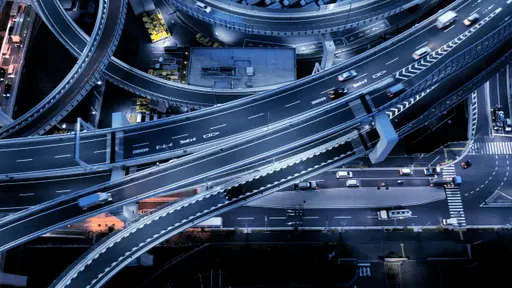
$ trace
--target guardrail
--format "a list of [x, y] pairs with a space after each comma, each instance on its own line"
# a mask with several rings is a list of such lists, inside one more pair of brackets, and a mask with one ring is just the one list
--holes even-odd
[[497, 61], [465, 85], [436, 103], [430, 109], [420, 116], [398, 131], [398, 133], [401, 137], [408, 134], [432, 120], [440, 116], [445, 111], [457, 105], [466, 99], [471, 92], [477, 89], [487, 82], [512, 61], [512, 50]]
[[[260, 175], [253, 175], [241, 181], [230, 182], [209, 192], [197, 195], [174, 204], [168, 205], [156, 212], [138, 217], [135, 221], [127, 225], [124, 229], [113, 232], [109, 237], [103, 239], [97, 243], [90, 249], [76, 260], [74, 265], [69, 266], [50, 287], [66, 287], [85, 266], [90, 264], [99, 254], [103, 253], [125, 237], [139, 229], [177, 210], [220, 193], [232, 187], [243, 184], [279, 171], [287, 167], [297, 165], [309, 158], [319, 156], [323, 153], [343, 143], [350, 141], [350, 138], [334, 141], [319, 151], [302, 153], [302, 156], [299, 161], [294, 159], [285, 163], [281, 166]], [[273, 192], [294, 181], [298, 178], [309, 177], [316, 174], [339, 165], [341, 161], [345, 162], [353, 159], [365, 152], [363, 149], [353, 154], [339, 155], [333, 159], [327, 159], [318, 166], [313, 168], [310, 168], [292, 176], [286, 177], [274, 183], [250, 192], [246, 193], [242, 196], [222, 203], [220, 207], [216, 206], [204, 211], [200, 214], [194, 216], [166, 229], [161, 231], [159, 237], [150, 237], [153, 235], [146, 235], [152, 240], [144, 242], [145, 246], [139, 245], [135, 256], [126, 254], [125, 256], [137, 257], [164, 239], [163, 237], [169, 237], [183, 230], [214, 216], [235, 208], [247, 202], [249, 198], [252, 200], [263, 196]], [[88, 287], [99, 287], [124, 265], [124, 261], [122, 265], [111, 265], [108, 272], [108, 276], [98, 283], [87, 283]], [[349, 157], [344, 159], [345, 155], [349, 155]], [[177, 229], [173, 229], [177, 226], [181, 227]]]
[[512, 35], [512, 20], [509, 21], [497, 28], [493, 32], [472, 45], [443, 63], [437, 62], [433, 63], [430, 67], [438, 67], [437, 69], [403, 94], [393, 100], [388, 102], [379, 108], [379, 110], [387, 110], [398, 103], [410, 98], [416, 94], [418, 94], [455, 73], [460, 69], [466, 66], [490, 51]]
[[106, 15], [108, 11], [109, 0], [102, 0], [99, 4], [98, 14], [96, 20], [95, 26], [92, 35], [93, 35], [92, 39], [88, 44], [85, 50], [86, 52], [82, 54], [77, 63], [63, 81], [41, 102], [29, 111], [19, 118], [13, 123], [0, 130], [0, 138], [6, 137], [13, 132], [31, 122], [32, 119], [39, 115], [49, 107], [53, 102], [58, 101], [61, 96], [66, 92], [68, 88], [76, 79], [91, 58], [96, 47], [101, 37], [106, 19]]
[[[101, 74], [104, 69], [109, 62], [119, 42], [124, 25], [126, 17], [126, 12], [128, 4], [128, 0], [117, 0], [121, 2], [121, 10], [118, 19], [115, 32], [108, 48], [106, 53], [102, 57], [96, 71], [89, 81], [89, 82], [75, 97], [72, 102], [65, 107], [62, 112], [51, 120], [50, 123], [35, 133], [40, 136], [50, 129], [75, 108], [80, 102], [87, 94], [96, 84], [100, 80]], [[98, 41], [101, 37], [102, 33], [97, 35]], [[103, 19], [103, 26], [106, 19], [106, 16], [104, 21]], [[118, 1], [116, 0], [108, 0], [111, 1]]]
[[[382, 8], [378, 11], [359, 16], [351, 17], [340, 16], [341, 23], [317, 24], [312, 24], [301, 26], [301, 23], [293, 21], [293, 18], [288, 20], [291, 25], [283, 27], [274, 21], [270, 25], [263, 24], [259, 25], [253, 24], [249, 24], [243, 21], [243, 16], [238, 21], [235, 16], [228, 14], [226, 18], [220, 17], [215, 14], [206, 12], [198, 7], [189, 5], [183, 1], [177, 0], [165, 0], [177, 9], [205, 22], [227, 28], [251, 34], [279, 36], [294, 36], [318, 34], [340, 31], [354, 27], [367, 24], [374, 21], [382, 20], [390, 16], [401, 12], [413, 6], [430, 0], [424, 0], [404, 1], [391, 7]], [[254, 10], [252, 14], [247, 14], [253, 19], [261, 15], [261, 9], [268, 14], [270, 9], [264, 9], [257, 7], [249, 6]], [[328, 10], [328, 7], [324, 8], [320, 8], [315, 11], [326, 11], [330, 14], [336, 14], [332, 11]], [[274, 13], [277, 14], [285, 13], [290, 15], [289, 10], [280, 12], [278, 8]], [[437, 2], [440, 0], [431, 0]]]

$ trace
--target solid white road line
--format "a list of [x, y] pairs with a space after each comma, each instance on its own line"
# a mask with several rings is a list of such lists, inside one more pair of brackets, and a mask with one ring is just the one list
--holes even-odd
[[19, 159], [21, 160], [16, 160], [16, 162], [26, 162], [34, 160], [32, 159]]
[[336, 216], [333, 218], [338, 219], [349, 219], [353, 217], [349, 216]]
[[241, 220], [252, 220], [255, 218], [253, 217], [239, 217], [236, 219]]
[[286, 217], [269, 217], [270, 220], [282, 220], [286, 219]]
[[363, 77], [367, 75], [367, 73], [365, 73], [353, 79], [356, 80]]
[[265, 115], [263, 114], [265, 113], [262, 113], [248, 117], [248, 119], [252, 119], [257, 117]]
[[454, 25], [452, 25], [452, 26], [444, 31], [445, 33], [449, 31], [450, 30], [456, 26]]
[[107, 151], [105, 150], [96, 150], [98, 151], [94, 151], [94, 153], [102, 153]]
[[289, 107], [296, 104], [300, 103], [300, 100], [286, 105], [285, 106], [285, 107]]
[[21, 193], [23, 194], [19, 194], [19, 196], [31, 196], [36, 194], [34, 193]]
[[131, 146], [136, 147], [147, 145], [150, 143], [148, 142], [144, 142], [146, 143], [142, 143], [133, 145]]
[[386, 65], [388, 65], [398, 60], [399, 58], [398, 57], [386, 63]]
[[428, 45], [428, 41], [426, 42], [425, 42], [416, 47], [415, 49], [418, 49], [424, 47], [427, 43]]
[[72, 189], [68, 189], [64, 190], [60, 190], [54, 191], [57, 193], [61, 193], [70, 192], [71, 190]]
[[301, 218], [305, 219], [317, 219], [320, 217], [318, 216], [306, 216]]
[[211, 127], [210, 130], [214, 130], [214, 129], [223, 127], [227, 125], [228, 124], [221, 124], [223, 125], [214, 126], [216, 127]]
[[321, 92], [319, 93], [322, 94], [328, 92], [334, 89], [336, 87], [332, 87], [328, 89]]
[[58, 155], [54, 157], [56, 158], [60, 158], [69, 157], [72, 155], [70, 154], [67, 154], [63, 155]]
[[188, 134], [184, 134], [180, 135], [172, 137], [172, 139], [174, 139], [182, 137], [188, 136]]

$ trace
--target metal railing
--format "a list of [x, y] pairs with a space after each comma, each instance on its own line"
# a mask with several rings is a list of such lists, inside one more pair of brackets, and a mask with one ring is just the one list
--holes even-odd
[[430, 109], [420, 116], [398, 131], [398, 134], [402, 137], [408, 134], [432, 120], [440, 116], [446, 110], [456, 106], [467, 98], [472, 92], [480, 87], [488, 81], [500, 71], [509, 63], [512, 61], [512, 50], [478, 75], [465, 85], [436, 103]]
[[[415, 5], [420, 4], [426, 1], [438, 2], [440, 0], [429, 0], [399, 1], [399, 4], [395, 3], [390, 7], [381, 8], [381, 9], [364, 15], [354, 16], [340, 16], [339, 22], [326, 24], [316, 24], [315, 18], [310, 21], [314, 24], [301, 25], [302, 23], [294, 21], [290, 14], [289, 24], [283, 25], [275, 21], [270, 24], [248, 24], [242, 17], [234, 16], [229, 13], [224, 17], [218, 16], [218, 14], [208, 13], [203, 10], [184, 1], [176, 0], [164, 0], [177, 9], [205, 22], [217, 25], [231, 29], [251, 34], [269, 35], [278, 36], [293, 36], [319, 34], [340, 31], [357, 26], [364, 25], [374, 21], [383, 20], [390, 16], [401, 12]], [[290, 10], [279, 11], [278, 9], [271, 11], [277, 14], [281, 14], [285, 13], [289, 14]], [[252, 11], [250, 15], [252, 19], [259, 16], [258, 11]], [[253, 10], [261, 9], [268, 13], [270, 9], [248, 6]], [[326, 7], [319, 7], [314, 11], [324, 11], [330, 8]], [[336, 12], [330, 12], [332, 15]], [[260, 16], [263, 20], [265, 17]], [[341, 3], [336, 4], [343, 5]]]
[[[379, 108], [379, 110], [386, 110], [397, 104], [425, 90], [448, 77], [458, 72], [462, 68], [473, 62], [482, 56], [490, 52], [493, 48], [497, 46], [512, 35], [512, 20], [510, 20], [499, 27], [498, 27], [490, 34], [480, 40], [448, 60], [441, 63], [440, 61], [436, 62], [429, 67], [429, 69], [435, 68], [437, 65], [437, 69], [403, 94], [393, 100], [388, 102]], [[407, 80], [403, 82], [407, 84]]]
[[28, 112], [19, 118], [13, 123], [0, 130], [0, 138], [6, 137], [13, 132], [31, 122], [31, 120], [43, 112], [63, 95], [77, 78], [78, 76], [83, 70], [91, 58], [98, 44], [104, 29], [106, 18], [108, 12], [109, 0], [102, 0], [99, 4], [98, 14], [92, 35], [93, 35], [85, 50], [86, 52], [80, 57], [70, 73], [66, 77], [46, 98]]

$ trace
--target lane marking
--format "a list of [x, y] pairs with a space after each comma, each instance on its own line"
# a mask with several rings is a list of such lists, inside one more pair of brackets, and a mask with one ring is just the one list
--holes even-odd
[[270, 220], [284, 220], [287, 218], [285, 217], [269, 217]]
[[398, 57], [386, 63], [385, 65], [388, 65], [398, 60], [400, 58]]
[[[262, 113], [248, 117], [248, 119], [251, 119], [265, 115], [263, 114], [265, 113]], [[213, 129], [212, 127], [211, 129]]]
[[424, 47], [427, 43], [428, 45], [428, 41], [426, 42], [425, 42], [416, 47], [415, 49], [418, 49]]
[[319, 93], [322, 94], [328, 92], [334, 89], [336, 87], [332, 87], [328, 89], [321, 92]]
[[21, 193], [23, 194], [19, 194], [19, 196], [32, 196], [36, 194], [34, 193]]
[[349, 216], [336, 216], [333, 218], [338, 219], [349, 219], [353, 217]]
[[184, 134], [180, 135], [172, 137], [172, 139], [174, 139], [184, 137], [189, 135], [187, 134]]
[[217, 129], [215, 128], [220, 128], [225, 126], [228, 124], [221, 124], [223, 125], [214, 126], [216, 127], [211, 127], [210, 130]]
[[102, 153], [107, 151], [105, 150], [96, 150], [98, 151], [94, 151], [94, 153]]
[[296, 104], [300, 103], [300, 100], [286, 105], [285, 106], [285, 107], [289, 107]]
[[301, 218], [305, 219], [317, 219], [320, 217], [318, 216], [306, 216]]
[[[445, 33], [449, 31], [450, 30], [456, 26], [454, 25], [452, 25], [452, 26], [444, 31]], [[443, 47], [444, 47], [444, 46], [443, 45]]]
[[71, 190], [72, 189], [68, 189], [64, 190], [60, 190], [54, 191], [57, 193], [61, 193], [70, 192]]
[[16, 162], [24, 162], [31, 161], [34, 159], [19, 159], [21, 160], [16, 160]]
[[72, 155], [70, 154], [67, 154], [63, 155], [58, 155], [54, 157], [56, 158], [70, 157]]
[[239, 217], [236, 219], [241, 220], [252, 220], [255, 218], [253, 217]]
[[367, 75], [367, 73], [365, 73], [353, 79], [356, 80], [363, 77]]
[[145, 142], [143, 143], [132, 145], [133, 147], [137, 147], [147, 145], [149, 144], [149, 142]]
[[[471, 15], [475, 13], [481, 9], [479, 8], [477, 8], [477, 9], [470, 13], [469, 15]], [[511, 0], [511, 1], [512, 1], [512, 0]]]

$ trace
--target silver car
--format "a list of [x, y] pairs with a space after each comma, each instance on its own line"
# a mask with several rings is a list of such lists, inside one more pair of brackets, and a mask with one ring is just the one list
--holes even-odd
[[340, 75], [338, 75], [338, 80], [342, 82], [353, 78], [357, 76], [357, 72], [355, 70], [352, 70], [345, 72]]

